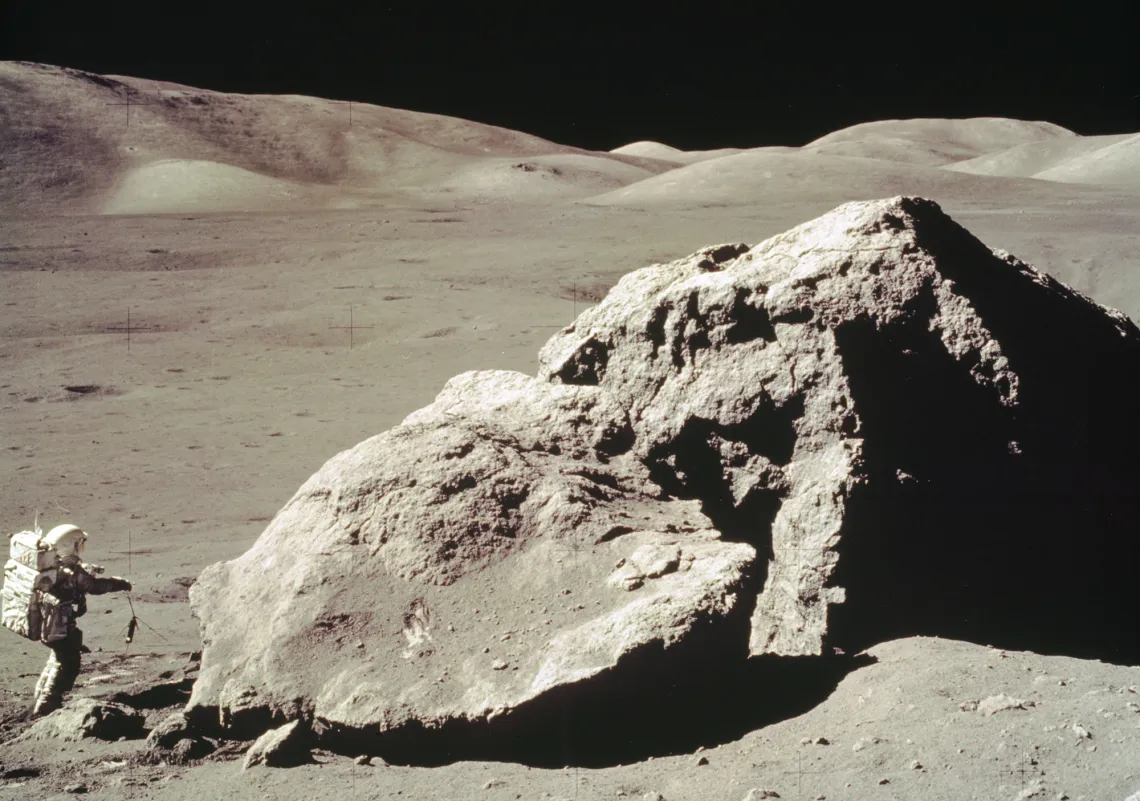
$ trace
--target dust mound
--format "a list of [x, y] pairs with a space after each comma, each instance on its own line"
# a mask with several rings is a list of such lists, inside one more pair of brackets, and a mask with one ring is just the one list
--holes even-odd
[[1129, 138], [1132, 135], [1114, 135], [1110, 136], [1072, 137], [1060, 137], [1031, 142], [956, 163], [945, 165], [944, 169], [953, 171], [984, 175], [1028, 178], [1061, 165], [1068, 161]]
[[1117, 185], [1133, 187], [1140, 186], [1140, 135], [1135, 135], [1076, 157], [1038, 173], [1033, 177], [1060, 182]]
[[[744, 149], [731, 147], [700, 151], [684, 151], [668, 145], [651, 141], [639, 141], [611, 150], [610, 153], [651, 158], [670, 163], [674, 165], [689, 164], [744, 152]], [[751, 148], [748, 152], [765, 151], [780, 151], [793, 152], [799, 148], [774, 146], [763, 148]]]
[[1013, 182], [1007, 179], [956, 173], [930, 166], [846, 156], [823, 155], [816, 151], [775, 148], [758, 148], [735, 154], [698, 161], [582, 201], [594, 205], [637, 207], [729, 207], [755, 204], [760, 197], [767, 203], [816, 202], [830, 204], [840, 201], [906, 194], [937, 194], [943, 197], [969, 197], [984, 193], [995, 197], [1013, 188]]
[[287, 206], [308, 193], [305, 185], [269, 177], [235, 166], [206, 161], [164, 159], [148, 165], [128, 170], [102, 206], [101, 212], [111, 214], [135, 214], [185, 212], [215, 212], [238, 211], [252, 207], [263, 209]]
[[555, 740], [559, 710], [603, 698], [660, 710], [662, 688], [678, 683], [779, 696], [818, 659], [737, 689], [729, 679], [749, 658], [787, 667], [783, 656], [819, 656], [835, 644], [850, 652], [890, 638], [921, 634], [1116, 661], [1140, 660], [1131, 632], [1138, 606], [1133, 587], [1140, 433], [1129, 398], [1140, 373], [1140, 329], [1005, 252], [990, 250], [926, 199], [896, 197], [847, 205], [758, 245], [725, 244], [627, 274], [606, 297], [543, 346], [538, 377], [503, 371], [468, 372], [451, 379], [434, 402], [396, 427], [332, 458], [298, 490], [245, 555], [208, 568], [190, 590], [205, 642], [202, 666], [187, 712], [195, 721], [251, 736], [289, 719], [303, 719], [330, 744], [383, 751], [416, 742], [415, 754], [465, 754], [460, 744]]
[[885, 120], [859, 124], [824, 136], [804, 146], [804, 150], [826, 155], [868, 158], [930, 166], [940, 166], [1031, 142], [1077, 136], [1072, 131], [1050, 123], [998, 118], [943, 119], [921, 119]]
[[657, 172], [643, 167], [597, 156], [574, 154], [561, 154], [518, 159], [482, 159], [458, 171], [439, 184], [457, 197], [502, 198], [516, 199], [522, 197], [584, 197], [624, 186], [651, 176]]
[[638, 141], [613, 149], [610, 153], [624, 154], [669, 160], [681, 163], [685, 153], [679, 149], [665, 144], [653, 141]]

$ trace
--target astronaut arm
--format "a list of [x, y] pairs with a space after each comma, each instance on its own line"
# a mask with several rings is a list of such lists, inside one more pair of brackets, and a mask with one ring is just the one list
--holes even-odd
[[118, 577], [95, 577], [83, 570], [77, 570], [76, 574], [81, 592], [88, 594], [99, 595], [119, 591], [129, 591], [133, 588], [130, 582]]

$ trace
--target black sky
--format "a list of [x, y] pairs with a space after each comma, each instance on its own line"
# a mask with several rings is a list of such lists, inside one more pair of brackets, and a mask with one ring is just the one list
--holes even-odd
[[652, 139], [686, 149], [773, 144], [799, 145], [846, 125], [883, 118], [998, 116], [1048, 120], [1084, 134], [1140, 132], [1140, 14], [1123, 4], [1118, 12], [1035, 27], [987, 17], [984, 24], [922, 20], [902, 31], [875, 19], [864, 31], [837, 25], [826, 29], [808, 18], [798, 22], [723, 14], [709, 30], [591, 30], [575, 16], [473, 16], [461, 21], [447, 14], [447, 5], [419, 4], [415, 13], [382, 6], [365, 13], [312, 4], [303, 12], [285, 4], [269, 18], [238, 18], [233, 14], [118, 11], [114, 3], [63, 13], [50, 3], [11, 4], [0, 27], [0, 57], [171, 81], [220, 91], [307, 94], [452, 115], [521, 130], [563, 143], [607, 150], [633, 140]]

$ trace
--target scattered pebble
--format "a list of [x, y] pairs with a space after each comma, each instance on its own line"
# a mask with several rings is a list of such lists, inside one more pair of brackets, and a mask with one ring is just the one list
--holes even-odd
[[883, 778], [879, 780], [878, 784], [881, 785], [885, 785], [890, 784], [890, 780], [886, 778]]
[[1016, 699], [1004, 694], [990, 696], [977, 703], [977, 711], [989, 716], [991, 716], [999, 712], [1009, 710], [1026, 710], [1031, 707], [1035, 706], [1034, 702]]
[[1040, 779], [1034, 779], [1029, 786], [1023, 789], [1016, 797], [1016, 801], [1025, 801], [1028, 799], [1044, 795], [1046, 791]]
[[1073, 732], [1078, 738], [1078, 740], [1091, 739], [1092, 737], [1091, 733], [1086, 729], [1078, 724], [1074, 723], [1070, 727]]

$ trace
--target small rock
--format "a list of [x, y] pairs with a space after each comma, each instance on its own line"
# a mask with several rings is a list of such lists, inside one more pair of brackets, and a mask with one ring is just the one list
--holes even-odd
[[506, 786], [506, 782], [501, 779], [491, 779], [486, 782], [483, 786], [484, 790], [497, 788]]
[[492, 663], [492, 669], [498, 671], [505, 670], [509, 665], [505, 662], [497, 660]]
[[307, 744], [308, 731], [298, 719], [285, 725], [268, 731], [258, 738], [247, 753], [243, 765], [243, 770], [262, 764], [268, 767], [290, 767], [312, 761], [312, 756]]
[[187, 737], [189, 725], [187, 718], [183, 713], [177, 712], [165, 718], [148, 733], [146, 742], [147, 748], [152, 750], [160, 748], [164, 749], [171, 748], [180, 740]]
[[912, 760], [910, 764], [910, 769], [915, 770], [923, 770], [923, 766], [919, 760]]
[[207, 740], [197, 737], [184, 737], [178, 740], [170, 750], [170, 761], [175, 764], [184, 764], [190, 761], [202, 758], [214, 750], [214, 745]]
[[1091, 733], [1086, 729], [1084, 727], [1074, 723], [1070, 727], [1073, 732], [1078, 738], [1080, 740], [1091, 739], [1092, 737]]
[[775, 790], [752, 788], [748, 792], [742, 801], [762, 801], [765, 799], [777, 799], [782, 798]]
[[887, 778], [883, 778], [878, 781], [879, 786], [880, 785], [885, 785], [890, 784], [890, 780]]
[[84, 794], [88, 792], [88, 788], [83, 784], [75, 784], [66, 787], [65, 792], [73, 794]]
[[664, 796], [657, 792], [652, 791], [644, 793], [641, 797], [641, 801], [665, 801]]
[[696, 766], [704, 766], [709, 764], [708, 757], [702, 756], [697, 759]]
[[369, 755], [358, 755], [354, 760], [355, 764], [363, 766], [368, 766], [372, 764], [372, 757]]
[[974, 700], [968, 700], [959, 704], [959, 709], [963, 712], [972, 712], [978, 710], [978, 701]]
[[77, 698], [69, 701], [61, 708], [35, 722], [18, 740], [54, 739], [68, 741], [95, 738], [110, 741], [141, 738], [145, 730], [145, 714], [121, 704], [87, 698]]
[[876, 737], [863, 737], [858, 739], [852, 747], [852, 750], [857, 752], [862, 750], [869, 745], [877, 744], [882, 741]]
[[830, 745], [830, 741], [826, 738], [821, 736], [812, 740], [812, 743], [816, 745]]
[[991, 696], [981, 701], [977, 704], [977, 710], [983, 714], [988, 716], [992, 716], [998, 712], [1009, 710], [1026, 710], [1034, 706], [1034, 702], [1016, 699], [1004, 694]]

